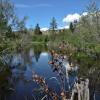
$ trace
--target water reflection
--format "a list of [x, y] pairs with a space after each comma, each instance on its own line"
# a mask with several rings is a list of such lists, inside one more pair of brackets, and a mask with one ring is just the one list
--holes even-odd
[[[40, 93], [39, 95], [39, 92], [38, 91], [34, 93], [33, 89], [39, 88], [39, 86], [35, 83], [33, 82], [32, 77], [32, 71], [36, 72], [38, 74], [43, 77], [44, 77], [48, 84], [50, 88], [54, 88], [52, 89], [57, 90], [57, 94], [58, 94], [62, 91], [60, 91], [61, 87], [61, 83], [59, 82], [58, 81], [59, 77], [58, 76], [55, 72], [53, 72], [52, 66], [49, 65], [48, 62], [53, 57], [47, 52], [47, 48], [46, 48], [42, 46], [34, 46], [34, 48], [32, 47], [27, 50], [24, 50], [20, 52], [17, 52], [12, 55], [10, 60], [8, 60], [6, 61], [10, 64], [11, 68], [6, 69], [3, 73], [1, 71], [0, 74], [0, 100], [34, 100], [34, 98], [38, 98], [35, 100], [39, 100], [44, 96]], [[81, 68], [80, 67], [81, 75], [83, 72], [83, 76], [89, 68], [86, 66], [90, 66], [90, 64], [96, 63], [93, 65], [98, 65], [99, 67], [99, 63], [93, 62], [91, 62], [87, 60], [80, 60], [80, 64]], [[76, 74], [74, 72], [69, 78], [69, 83], [71, 88], [73, 85], [73, 81], [75, 78]], [[69, 64], [70, 63], [66, 62], [64, 64], [66, 69], [68, 68]], [[66, 82], [66, 89], [68, 89], [68, 85]], [[99, 98], [98, 94], [97, 97], [97, 98]], [[38, 96], [40, 95], [40, 97]], [[77, 67], [76, 68], [77, 70]]]
[[[6, 96], [10, 94], [9, 93], [13, 92], [14, 91], [13, 87], [13, 83], [11, 77], [12, 74], [10, 70], [7, 68], [4, 72], [0, 72], [0, 100], [5, 100]], [[4, 65], [4, 67], [5, 67], [5, 66]]]
[[[34, 70], [41, 74], [42, 73], [41, 68], [43, 68], [45, 72], [47, 69], [47, 62], [46, 64], [44, 60], [43, 62], [43, 58], [44, 58], [48, 61], [47, 59], [48, 57], [45, 58], [43, 53], [41, 53], [41, 46], [37, 47], [36, 45], [34, 50], [34, 48], [32, 48], [27, 51], [22, 51], [14, 53], [9, 61], [9, 63], [8, 60], [7, 61], [11, 67], [8, 68], [10, 68], [8, 72], [8, 70], [6, 70], [2, 73], [0, 73], [0, 100], [23, 100], [27, 99], [29, 100], [33, 100], [34, 97], [32, 92], [33, 92], [34, 87], [38, 86], [32, 81], [32, 70]], [[45, 49], [43, 48], [44, 50], [42, 51], [45, 51]], [[41, 64], [44, 63], [43, 65]], [[10, 91], [10, 95], [9, 93]], [[45, 74], [44, 75], [45, 77]]]

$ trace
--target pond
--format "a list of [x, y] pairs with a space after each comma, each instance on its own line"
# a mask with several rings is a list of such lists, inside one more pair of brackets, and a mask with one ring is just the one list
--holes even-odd
[[[41, 88], [33, 79], [32, 76], [34, 71], [37, 75], [38, 75], [44, 78], [50, 89], [55, 90], [58, 96], [60, 95], [61, 89], [62, 88], [60, 79], [59, 75], [55, 72], [50, 64], [47, 63], [50, 61], [51, 57], [50, 53], [48, 52], [47, 48], [42, 47], [44, 48], [38, 47], [38, 48], [34, 46], [34, 49], [33, 47], [26, 49], [28, 50], [17, 52], [12, 54], [9, 65], [10, 66], [10, 70], [9, 68], [4, 71], [6, 72], [1, 72], [0, 79], [0, 100], [41, 100], [45, 95], [46, 94], [42, 93]], [[77, 73], [75, 73], [69, 76], [69, 84], [66, 81], [65, 87], [67, 92], [69, 89], [69, 85], [70, 83], [70, 87], [73, 87], [74, 82], [76, 78]], [[100, 96], [98, 94], [97, 96], [97, 100], [100, 100]], [[49, 99], [45, 98], [44, 100], [51, 100], [53, 99], [49, 97]], [[69, 63], [66, 59], [66, 63], [68, 64]]]

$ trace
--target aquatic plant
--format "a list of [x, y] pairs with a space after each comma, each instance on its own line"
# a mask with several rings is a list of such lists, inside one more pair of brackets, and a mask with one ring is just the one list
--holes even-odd
[[[69, 82], [69, 78], [72, 74], [73, 73], [77, 73], [78, 69], [78, 67], [74, 67], [76, 66], [71, 63], [68, 63], [68, 59], [70, 59], [64, 54], [60, 52], [63, 51], [66, 47], [66, 43], [65, 45], [64, 40], [60, 45], [59, 49], [58, 51], [54, 50], [51, 50], [49, 53], [51, 57], [50, 58], [48, 63], [49, 63], [50, 66], [51, 64], [52, 71], [57, 73], [58, 77], [52, 77], [48, 79], [50, 80], [55, 79], [60, 86], [60, 95], [57, 94], [56, 90], [52, 89], [49, 87], [47, 79], [46, 79], [41, 76], [37, 74], [33, 71], [32, 73], [33, 73], [32, 75], [33, 81], [37, 83], [40, 87], [41, 88], [33, 90], [35, 91], [39, 90], [37, 91], [39, 92], [43, 91], [41, 92], [46, 94], [44, 96], [41, 100], [42, 100], [49, 97], [49, 95], [52, 99], [53, 100], [57, 100], [61, 99], [64, 100], [72, 98], [71, 97], [71, 90], [74, 84], [75, 83], [71, 84]], [[66, 81], [68, 85], [68, 89], [66, 89]], [[75, 82], [75, 81], [76, 80], [72, 81]]]

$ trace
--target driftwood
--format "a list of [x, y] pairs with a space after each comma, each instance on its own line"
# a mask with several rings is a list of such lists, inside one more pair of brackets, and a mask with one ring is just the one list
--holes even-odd
[[89, 84], [89, 80], [87, 79], [82, 79], [80, 80], [76, 82], [75, 82], [73, 90], [72, 88], [72, 93], [71, 100], [89, 100], [90, 95], [89, 94], [89, 90], [88, 86]]

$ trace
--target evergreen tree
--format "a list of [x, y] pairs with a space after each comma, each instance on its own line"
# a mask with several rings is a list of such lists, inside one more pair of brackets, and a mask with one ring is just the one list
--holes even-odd
[[50, 24], [50, 30], [52, 33], [56, 33], [55, 32], [57, 29], [57, 23], [55, 18], [53, 17]]
[[35, 27], [34, 33], [37, 35], [41, 35], [42, 33], [40, 29], [40, 27], [38, 23]]
[[72, 32], [74, 32], [74, 28], [75, 30], [74, 25], [71, 21], [70, 26], [71, 33]]

